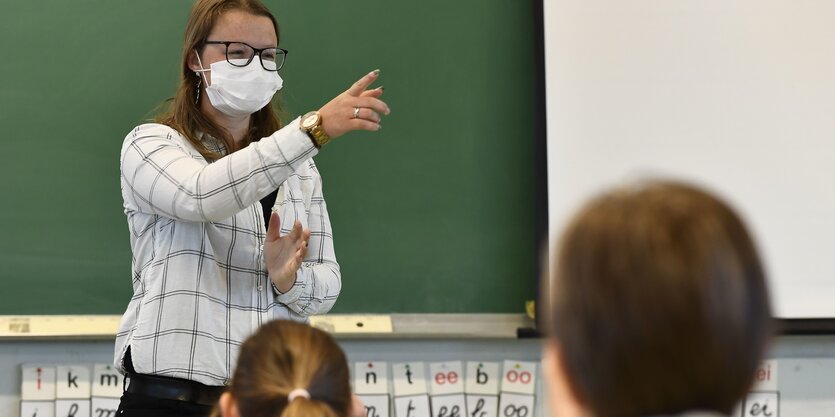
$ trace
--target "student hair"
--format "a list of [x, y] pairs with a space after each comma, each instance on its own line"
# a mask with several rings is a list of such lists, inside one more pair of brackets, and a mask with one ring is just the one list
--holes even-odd
[[[203, 53], [204, 44], [219, 18], [223, 13], [234, 10], [241, 11], [254, 15], [270, 18], [274, 26], [277, 39], [279, 39], [279, 27], [275, 18], [268, 8], [258, 0], [198, 0], [192, 8], [186, 25], [182, 52], [179, 87], [173, 98], [169, 99], [167, 110], [156, 118], [156, 122], [170, 126], [185, 136], [188, 141], [209, 161], [217, 160], [224, 155], [207, 148], [201, 141], [201, 134], [206, 134], [223, 142], [227, 153], [231, 153], [246, 146], [253, 141], [271, 135], [281, 127], [277, 111], [272, 105], [268, 105], [258, 111], [251, 116], [249, 133], [242, 144], [237, 144], [226, 130], [212, 121], [200, 112], [199, 103], [195, 103], [198, 88], [204, 83], [201, 76], [195, 76], [194, 71], [189, 68], [189, 61], [195, 53]], [[205, 94], [201, 94], [201, 100], [207, 99]]]
[[703, 190], [678, 182], [650, 182], [606, 193], [587, 204], [569, 224], [555, 253], [548, 332], [557, 342], [570, 387], [578, 401], [596, 417], [627, 417], [678, 413], [695, 409], [729, 414], [752, 384], [754, 373], [773, 331], [765, 275], [754, 243], [741, 220], [728, 205]]
[[[236, 400], [242, 417], [348, 417], [352, 400], [347, 359], [338, 344], [325, 332], [305, 324], [283, 320], [277, 320], [265, 324], [241, 346], [236, 369], [228, 389]], [[298, 397], [288, 402], [288, 396], [294, 389], [307, 389], [311, 398]], [[217, 406], [212, 416], [220, 416]]]

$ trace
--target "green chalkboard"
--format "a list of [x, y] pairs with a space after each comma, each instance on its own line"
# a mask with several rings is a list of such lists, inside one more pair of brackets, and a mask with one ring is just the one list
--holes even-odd
[[[379, 67], [386, 100], [393, 111], [379, 134], [351, 133], [329, 145], [317, 158], [334, 227], [336, 252], [342, 268], [344, 290], [333, 312], [400, 312], [433, 313], [522, 312], [524, 300], [534, 297], [537, 259], [534, 228], [534, 94], [534, 38], [532, 2], [500, 0], [342, 1], [267, 1], [280, 22], [280, 45], [290, 51], [282, 76], [285, 81], [279, 100], [287, 119], [323, 104], [367, 71]], [[119, 150], [126, 132], [154, 115], [154, 109], [175, 91], [184, 25], [191, 1], [50, 0], [4, 2], [0, 23], [0, 126], [3, 145], [0, 190], [0, 314], [122, 314], [130, 295], [130, 252], [119, 187]]]

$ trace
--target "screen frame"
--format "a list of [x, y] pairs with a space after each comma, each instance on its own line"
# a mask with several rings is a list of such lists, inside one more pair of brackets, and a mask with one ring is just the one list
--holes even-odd
[[[550, 268], [549, 235], [550, 231], [549, 220], [548, 190], [547, 129], [546, 70], [545, 19], [544, 6], [545, 0], [534, 0], [533, 11], [533, 25], [535, 40], [534, 54], [535, 58], [534, 69], [535, 85], [539, 87], [534, 96], [535, 100], [535, 151], [534, 162], [536, 177], [535, 192], [535, 221], [538, 256], [540, 260], [537, 264], [537, 282], [536, 327], [540, 336], [545, 323], [544, 315], [548, 313], [542, 302], [549, 293], [547, 282], [544, 278]], [[776, 335], [835, 335], [835, 318], [787, 318], [773, 317]]]

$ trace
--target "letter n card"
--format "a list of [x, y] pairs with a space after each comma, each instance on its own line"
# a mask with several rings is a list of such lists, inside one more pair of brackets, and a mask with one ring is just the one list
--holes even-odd
[[356, 362], [354, 368], [354, 392], [357, 394], [383, 394], [388, 395], [389, 391], [388, 384], [388, 371], [386, 362]]

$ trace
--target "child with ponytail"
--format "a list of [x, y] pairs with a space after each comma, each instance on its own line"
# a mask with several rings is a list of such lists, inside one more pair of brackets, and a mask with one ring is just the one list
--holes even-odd
[[226, 391], [221, 397], [212, 417], [365, 417], [366, 412], [360, 401], [351, 393], [349, 369], [345, 355], [334, 339], [325, 332], [305, 324], [283, 320], [278, 320], [265, 324], [242, 345], [233, 378]]

